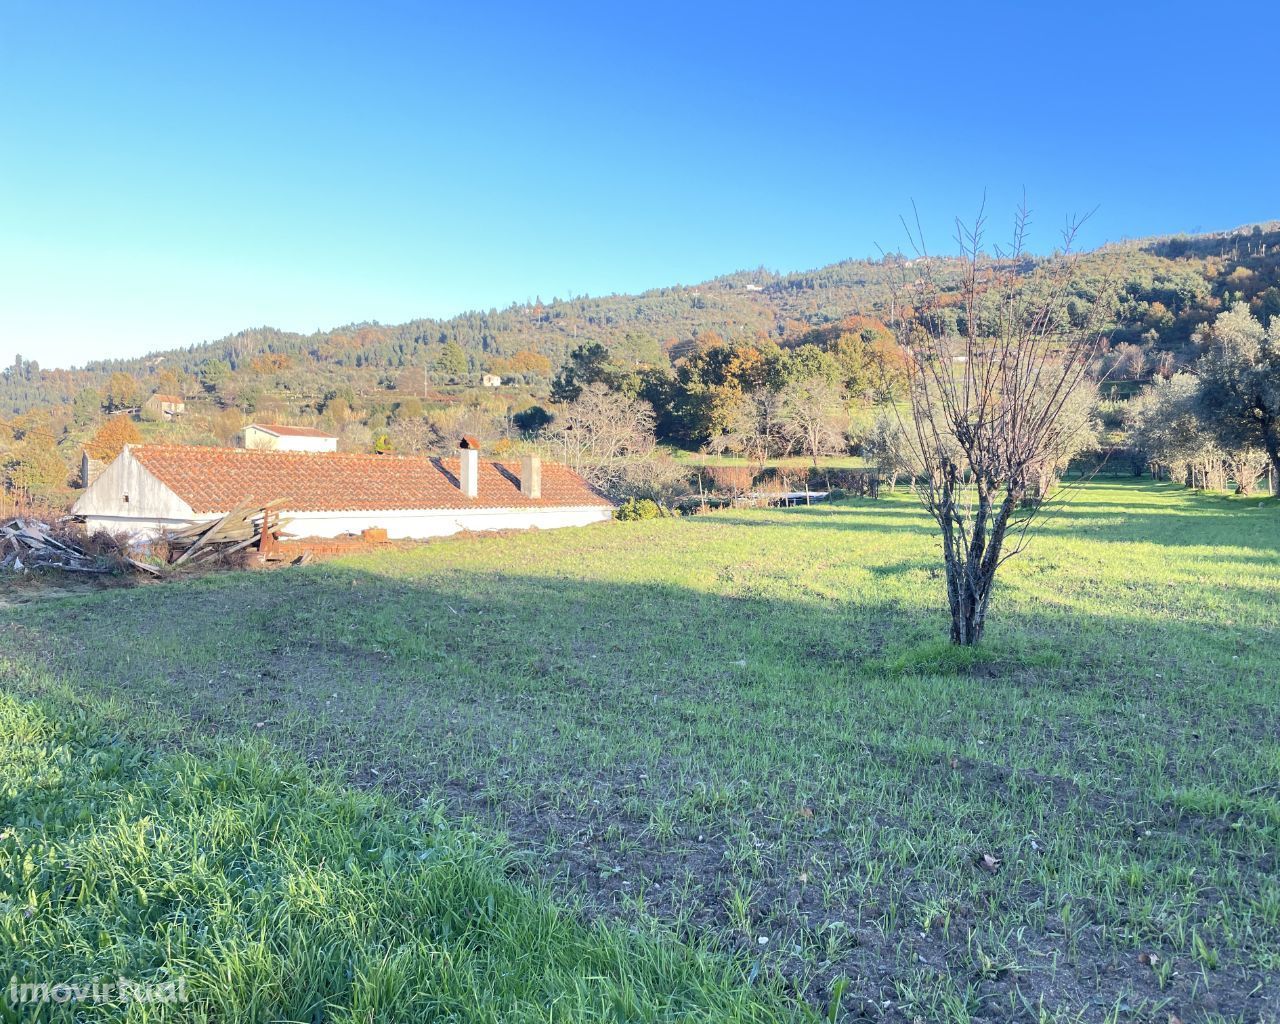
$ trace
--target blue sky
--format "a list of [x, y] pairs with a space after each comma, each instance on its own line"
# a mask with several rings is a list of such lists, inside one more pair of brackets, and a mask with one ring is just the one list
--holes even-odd
[[1280, 135], [1274, 127], [1277, 14], [1268, 5], [810, 4], [524, 4], [328, 3], [106, 4], [0, 0], [0, 361], [16, 351], [50, 366], [190, 344], [263, 323], [303, 332], [364, 319], [389, 323], [554, 296], [634, 291], [756, 266], [796, 270], [903, 244], [898, 216], [917, 203], [935, 248], [946, 247], [953, 215], [973, 211], [986, 188], [999, 227], [1025, 186], [1036, 214], [1035, 244], [1050, 248], [1064, 216], [1097, 207], [1084, 241], [1222, 228], [1280, 216]]

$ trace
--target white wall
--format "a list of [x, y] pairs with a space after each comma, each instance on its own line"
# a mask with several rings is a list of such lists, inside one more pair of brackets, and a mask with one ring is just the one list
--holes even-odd
[[289, 435], [281, 436], [264, 431], [252, 424], [246, 427], [244, 441], [246, 449], [259, 449], [320, 452], [335, 452], [337, 448], [337, 438]]
[[594, 507], [566, 507], [562, 508], [446, 510], [391, 510], [371, 512], [317, 512], [295, 513], [284, 510], [281, 517], [290, 520], [284, 532], [296, 536], [334, 537], [348, 533], [359, 533], [370, 526], [387, 529], [390, 539], [421, 539], [444, 536], [463, 531], [484, 531], [533, 528], [548, 529], [585, 525], [610, 519], [613, 509]]
[[139, 463], [127, 447], [124, 452], [109, 464], [86, 489], [71, 509], [72, 514], [90, 517], [116, 517], [128, 520], [145, 519], [191, 521], [195, 518], [191, 507]]
[[114, 535], [124, 535], [138, 541], [152, 540], [164, 531], [180, 529], [198, 521], [213, 521], [221, 516], [195, 516], [183, 519], [148, 517], [135, 517], [112, 515], [85, 515], [85, 528], [87, 533], [104, 532]]
[[[294, 537], [335, 537], [345, 534], [357, 534], [370, 527], [385, 528], [390, 539], [423, 539], [445, 536], [466, 530], [474, 531], [545, 529], [579, 526], [611, 519], [612, 509], [596, 507], [567, 507], [546, 509], [392, 510], [369, 512], [316, 512], [300, 513], [282, 512], [282, 519], [289, 520], [284, 531]], [[216, 515], [191, 516], [181, 519], [158, 517], [134, 517], [118, 514], [86, 515], [86, 528], [91, 532], [102, 530], [112, 533], [128, 533], [139, 538], [154, 537], [165, 529], [179, 528], [195, 521], [209, 521], [220, 518]]]

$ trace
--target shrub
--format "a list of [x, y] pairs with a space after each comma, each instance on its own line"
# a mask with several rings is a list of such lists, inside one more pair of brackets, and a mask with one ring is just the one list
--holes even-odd
[[750, 490], [756, 477], [756, 472], [751, 466], [709, 466], [706, 471], [711, 480], [715, 491], [740, 495]]
[[625, 500], [615, 511], [615, 519], [622, 521], [636, 521], [668, 517], [674, 513], [653, 500], [646, 498], [637, 499], [633, 497]]

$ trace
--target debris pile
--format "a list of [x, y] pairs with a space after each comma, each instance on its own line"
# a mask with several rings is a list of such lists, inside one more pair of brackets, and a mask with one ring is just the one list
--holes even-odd
[[0, 569], [16, 572], [39, 569], [54, 569], [73, 572], [106, 573], [114, 571], [114, 567], [67, 540], [55, 536], [48, 525], [36, 519], [15, 518], [0, 525]]
[[285, 502], [278, 500], [263, 504], [247, 503], [231, 510], [217, 520], [199, 523], [168, 533], [166, 537], [173, 567], [184, 564], [205, 564], [224, 560], [256, 544], [263, 557], [268, 557], [282, 530], [279, 507]]

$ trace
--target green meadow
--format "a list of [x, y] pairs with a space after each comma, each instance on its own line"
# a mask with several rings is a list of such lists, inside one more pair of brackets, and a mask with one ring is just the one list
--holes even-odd
[[0, 953], [17, 979], [186, 978], [190, 999], [178, 1006], [0, 1008], [12, 1020], [386, 1021], [712, 1021], [1263, 1022], [1280, 1016], [1280, 504], [1192, 493], [1174, 485], [1116, 479], [1083, 485], [1003, 571], [985, 644], [965, 651], [947, 645], [940, 553], [932, 526], [910, 493], [784, 510], [748, 510], [503, 537], [467, 537], [272, 573], [228, 573], [29, 604], [0, 613]]

